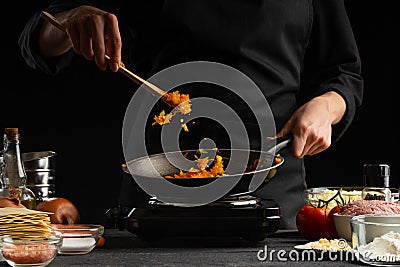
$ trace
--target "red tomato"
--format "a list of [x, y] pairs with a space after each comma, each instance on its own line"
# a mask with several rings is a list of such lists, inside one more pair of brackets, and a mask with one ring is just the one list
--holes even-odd
[[306, 204], [299, 210], [296, 216], [296, 222], [297, 228], [302, 236], [310, 241], [315, 241], [321, 238], [328, 238], [330, 237], [327, 225], [327, 219], [330, 209], [326, 206], [317, 208], [310, 204]]
[[339, 238], [338, 233], [337, 233], [334, 221], [334, 214], [340, 212], [341, 210], [342, 209], [338, 206], [335, 206], [335, 207], [331, 209], [328, 215], [327, 220], [327, 227], [331, 238]]

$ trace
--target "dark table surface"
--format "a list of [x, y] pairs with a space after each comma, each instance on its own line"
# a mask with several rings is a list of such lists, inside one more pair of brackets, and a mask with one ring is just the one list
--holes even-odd
[[[104, 236], [106, 241], [103, 247], [97, 247], [90, 253], [83, 255], [59, 255], [48, 265], [53, 267], [60, 266], [290, 266], [366, 266], [348, 255], [342, 254], [342, 261], [338, 254], [335, 261], [333, 255], [325, 254], [322, 260], [320, 254], [306, 254], [301, 251], [293, 249], [295, 245], [308, 243], [301, 237], [297, 231], [279, 231], [269, 236], [263, 241], [256, 243], [250, 243], [237, 239], [219, 239], [213, 240], [209, 238], [170, 238], [150, 244], [142, 241], [133, 234], [127, 231], [121, 231], [117, 229], [105, 229]], [[6, 262], [1, 262], [0, 266], [7, 266]]]

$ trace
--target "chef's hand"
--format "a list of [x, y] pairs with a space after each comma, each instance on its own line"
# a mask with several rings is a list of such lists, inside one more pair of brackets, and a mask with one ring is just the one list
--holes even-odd
[[346, 105], [344, 99], [337, 93], [333, 91], [330, 91], [320, 96], [315, 97], [295, 111], [294, 113], [277, 135], [277, 137], [293, 136], [291, 149], [294, 156], [298, 158], [302, 158], [307, 155], [314, 155], [323, 151], [330, 147], [331, 143], [332, 126], [340, 121], [344, 114], [346, 109]]
[[[94, 59], [96, 63], [101, 70], [105, 70], [109, 66], [112, 71], [116, 72], [121, 64], [121, 51], [122, 43], [117, 18], [114, 14], [106, 12], [95, 7], [83, 5], [68, 11], [55, 14], [54, 15], [61, 23], [65, 29], [64, 32], [47, 22], [44, 22], [39, 35], [39, 50], [42, 56], [49, 58], [61, 55], [68, 51], [72, 47], [76, 53], [83, 55], [86, 59], [90, 60]], [[106, 60], [105, 53], [110, 57], [110, 61]]]

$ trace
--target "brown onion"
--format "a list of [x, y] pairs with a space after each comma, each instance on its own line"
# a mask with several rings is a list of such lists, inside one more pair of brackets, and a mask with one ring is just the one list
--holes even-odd
[[80, 215], [78, 210], [74, 204], [69, 200], [64, 198], [58, 197], [48, 199], [44, 200], [36, 205], [36, 210], [48, 212], [53, 212], [49, 215], [50, 219], [50, 222], [56, 224], [72, 224], [80, 222]]
[[0, 197], [0, 208], [9, 207], [21, 208], [25, 208], [25, 206], [21, 204], [19, 200], [17, 199], [11, 199], [4, 197]]

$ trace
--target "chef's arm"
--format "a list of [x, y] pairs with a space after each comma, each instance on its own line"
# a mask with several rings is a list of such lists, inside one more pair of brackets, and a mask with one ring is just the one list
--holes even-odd
[[[68, 11], [58, 13], [54, 15], [59, 22], [64, 26], [65, 31], [62, 31], [47, 21], [43, 23], [39, 35], [39, 51], [42, 56], [46, 58], [52, 58], [64, 54], [72, 47], [76, 53], [81, 55], [90, 60], [94, 60], [100, 69], [104, 70], [109, 66], [112, 71], [117, 72], [121, 62], [121, 48], [122, 46], [117, 17], [113, 14], [102, 10], [95, 7], [83, 5]], [[105, 59], [106, 54], [111, 57], [109, 61]]]
[[344, 115], [346, 111], [346, 105], [345, 101], [342, 96], [338, 93], [334, 91], [328, 91], [322, 95], [315, 98], [309, 101], [322, 101], [326, 102], [326, 106], [327, 110], [330, 115], [328, 119], [328, 121], [331, 125], [335, 125], [340, 122]]
[[[361, 75], [361, 60], [352, 29], [343, 0], [315, 0], [313, 3], [313, 10], [314, 14], [310, 40], [304, 57], [302, 86], [301, 95], [299, 95], [299, 100], [301, 104], [307, 103], [316, 97], [324, 95], [328, 92], [334, 92], [341, 96], [342, 100], [334, 100], [336, 107], [342, 106], [339, 112], [332, 114], [334, 118], [332, 126], [332, 143], [335, 143], [344, 133], [351, 123], [355, 115], [357, 108], [361, 105], [363, 96], [363, 79]], [[343, 109], [343, 103], [339, 104], [343, 100], [345, 103], [345, 111], [342, 115]]]
[[340, 138], [352, 122], [357, 108], [361, 103], [363, 92], [363, 80], [361, 76], [361, 63], [355, 40], [343, 0], [314, 0], [313, 5], [313, 18], [309, 41], [305, 53], [302, 71], [302, 78], [301, 89], [298, 97], [299, 107], [292, 115], [277, 135], [279, 136], [292, 135], [293, 139], [291, 148], [294, 155], [299, 158], [317, 154], [327, 149]]
[[[72, 43], [68, 35], [65, 31], [62, 31], [47, 21], [43, 21], [42, 25], [39, 32], [38, 45], [38, 50], [41, 56], [47, 59], [50, 59], [64, 54], [72, 48]], [[69, 11], [56, 14], [53, 16], [59, 21], [66, 21], [62, 18], [69, 13]]]
[[332, 126], [340, 122], [346, 111], [346, 105], [345, 101], [341, 95], [334, 91], [327, 91], [321, 95], [311, 99], [298, 108], [292, 115], [281, 130], [277, 133], [277, 137], [293, 136], [293, 139], [291, 149], [294, 156], [300, 158], [317, 154], [329, 148], [331, 144]]
[[[68, 30], [73, 24], [67, 25], [71, 19], [79, 15], [88, 14], [88, 10], [80, 7], [95, 7], [99, 10], [91, 9], [91, 13], [101, 13], [101, 10], [108, 10], [108, 14], [115, 13], [120, 7], [120, 1], [114, 1], [84, 0], [79, 1], [65, 0], [54, 0], [48, 7], [43, 10], [56, 17], [67, 29], [67, 34], [46, 22], [41, 16], [41, 10], [32, 15], [25, 25], [20, 35], [18, 42], [21, 50], [21, 54], [29, 67], [51, 75], [55, 75], [66, 69], [75, 61], [77, 57], [82, 57], [83, 54], [89, 58], [93, 59], [90, 50], [86, 50], [82, 52], [82, 47], [76, 47], [80, 44], [76, 43], [73, 48], [73, 42], [71, 38], [71, 34], [75, 33], [79, 30]], [[103, 69], [104, 65], [104, 53], [102, 58], [98, 57], [97, 62]], [[76, 54], [74, 48], [81, 52], [81, 55]], [[118, 52], [116, 54], [114, 61], [118, 61]], [[100, 49], [96, 46], [96, 53], [100, 53]], [[75, 40], [79, 37], [74, 36]]]

